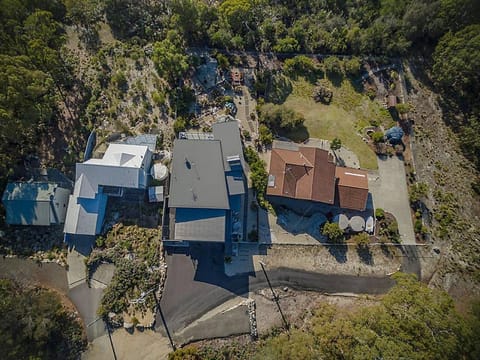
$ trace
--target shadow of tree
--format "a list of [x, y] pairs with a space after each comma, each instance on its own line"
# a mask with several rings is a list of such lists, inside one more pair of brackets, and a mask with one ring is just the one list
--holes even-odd
[[360, 260], [364, 263], [368, 265], [374, 265], [374, 260], [371, 252], [369, 247], [358, 247], [357, 245], [357, 253], [360, 258]]
[[393, 258], [393, 255], [391, 251], [390, 250], [389, 246], [385, 244], [381, 244], [380, 247], [382, 251], [383, 254], [387, 257], [391, 259]]
[[338, 244], [340, 245], [326, 245], [328, 248], [329, 253], [334, 257], [335, 257], [336, 261], [340, 263], [346, 263], [347, 259], [347, 249], [348, 251], [347, 245], [343, 244]]
[[291, 130], [287, 131], [279, 131], [279, 135], [283, 137], [285, 137], [293, 141], [293, 142], [300, 143], [306, 141], [310, 136], [308, 129], [302, 124], [297, 126]]

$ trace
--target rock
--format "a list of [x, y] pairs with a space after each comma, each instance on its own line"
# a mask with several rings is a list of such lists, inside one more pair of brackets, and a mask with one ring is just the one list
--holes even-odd
[[123, 326], [124, 328], [128, 330], [128, 329], [132, 329], [134, 326], [134, 324], [130, 322], [125, 322], [124, 320]]

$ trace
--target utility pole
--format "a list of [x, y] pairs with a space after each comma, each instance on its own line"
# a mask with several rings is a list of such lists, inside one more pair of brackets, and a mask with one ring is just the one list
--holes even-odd
[[110, 326], [109, 328], [108, 320], [104, 320], [105, 326], [106, 327], [109, 339], [113, 354], [114, 360], [117, 360], [117, 358], [114, 347], [110, 331]]
[[264, 262], [260, 261], [259, 261], [268, 284], [273, 296], [273, 298], [278, 308], [278, 309], [283, 321], [285, 330], [288, 332], [290, 327], [281, 309], [276, 293], [275, 293], [265, 269], [266, 264]]
[[160, 304], [156, 295], [155, 291], [152, 292], [156, 305], [161, 318], [167, 335], [173, 350], [175, 351], [176, 349], [176, 347], [174, 343], [169, 330], [167, 326], [166, 321], [164, 317], [163, 313], [161, 309]]

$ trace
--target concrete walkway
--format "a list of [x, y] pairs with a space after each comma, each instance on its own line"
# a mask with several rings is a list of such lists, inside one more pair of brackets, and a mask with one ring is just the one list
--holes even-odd
[[103, 321], [99, 320], [97, 312], [104, 290], [110, 282], [113, 276], [115, 266], [107, 264], [100, 265], [92, 276], [91, 283], [91, 287], [89, 287], [86, 281], [86, 267], [85, 263], [86, 257], [82, 252], [76, 250], [74, 245], [68, 252], [67, 257], [68, 269], [67, 273], [68, 289], [69, 287], [68, 295], [76, 307], [81, 317], [85, 324], [88, 340], [91, 341], [101, 336], [105, 335], [105, 327]]
[[402, 160], [395, 156], [391, 157], [378, 157], [378, 172], [369, 172], [369, 187], [372, 195], [375, 208], [381, 208], [393, 214], [397, 220], [402, 244], [415, 245], [415, 236], [411, 216], [404, 164]]

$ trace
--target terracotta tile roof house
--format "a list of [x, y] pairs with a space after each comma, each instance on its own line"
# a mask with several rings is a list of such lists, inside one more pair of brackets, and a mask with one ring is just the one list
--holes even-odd
[[308, 147], [298, 147], [297, 150], [278, 148], [272, 148], [269, 177], [267, 191], [267, 195], [290, 197], [291, 198], [317, 201], [329, 204], [334, 204], [335, 196], [335, 165], [333, 161], [333, 157], [326, 151], [318, 148]]
[[368, 182], [367, 171], [342, 167], [337, 167], [335, 173], [337, 180], [337, 189], [338, 203], [341, 208], [344, 208], [362, 211], [365, 210], [368, 196]]
[[296, 199], [315, 201], [338, 206], [342, 208], [364, 211], [366, 207], [368, 195], [368, 179], [366, 171], [349, 168], [336, 167], [332, 155], [327, 151], [319, 148], [299, 146], [295, 144], [282, 142], [274, 142], [270, 160], [270, 166], [267, 190], [267, 195], [286, 197]]

